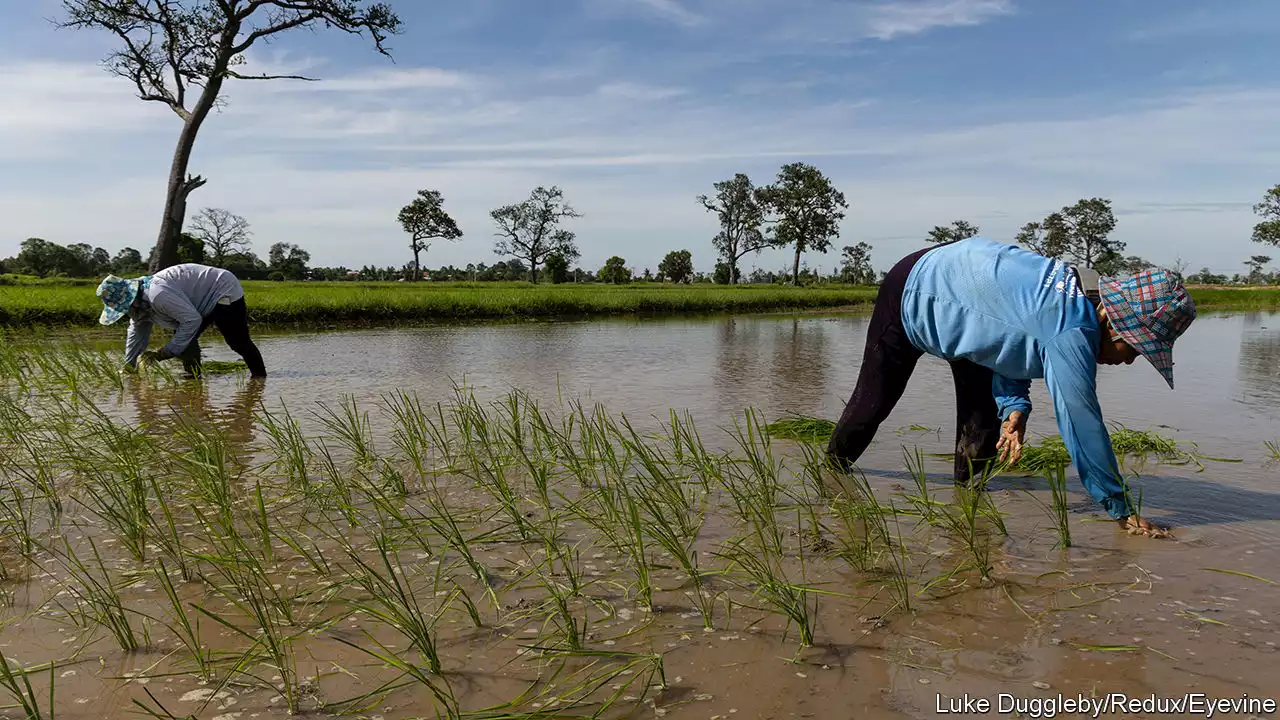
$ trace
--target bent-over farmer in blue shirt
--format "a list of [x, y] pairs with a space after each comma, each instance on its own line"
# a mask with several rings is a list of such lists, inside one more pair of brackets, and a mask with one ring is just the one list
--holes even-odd
[[[130, 319], [126, 341], [125, 367], [134, 369], [138, 361], [157, 361], [179, 357], [188, 373], [197, 374], [201, 366], [199, 337], [211, 324], [217, 327], [229, 347], [244, 359], [252, 377], [263, 378], [266, 374], [263, 358], [250, 336], [244, 292], [236, 276], [227, 270], [188, 262], [170, 267], [151, 275], [130, 280], [108, 275], [97, 288], [97, 295], [105, 305], [99, 323], [109, 326], [127, 315]], [[146, 351], [152, 329], [155, 324], [174, 331], [172, 339], [158, 351]]]
[[925, 352], [950, 362], [957, 399], [957, 437], [954, 479], [967, 485], [972, 473], [983, 473], [992, 461], [1018, 461], [1031, 408], [1030, 380], [1043, 377], [1054, 405], [1059, 431], [1090, 496], [1129, 533], [1165, 536], [1167, 531], [1138, 516], [1129, 502], [1096, 393], [1096, 366], [1128, 364], [1144, 355], [1173, 388], [1172, 345], [1196, 317], [1195, 305], [1183, 286], [1159, 269], [1125, 277], [1099, 280], [1099, 300], [1088, 297], [1075, 271], [1061, 261], [981, 238], [972, 238], [916, 252], [900, 261], [887, 275], [880, 288], [868, 330], [864, 358], [855, 390], [833, 432], [827, 454], [846, 470], [860, 457], [903, 393], [918, 360]]

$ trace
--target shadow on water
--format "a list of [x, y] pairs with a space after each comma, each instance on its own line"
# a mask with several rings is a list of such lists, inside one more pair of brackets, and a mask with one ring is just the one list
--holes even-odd
[[[1170, 474], [1141, 474], [1133, 484], [1134, 492], [1142, 489], [1141, 508], [1159, 510], [1159, 519], [1181, 527], [1274, 521], [1280, 519], [1280, 494], [1243, 488], [1198, 477]], [[993, 478], [987, 486], [994, 492], [1026, 490], [1048, 494], [1051, 488], [1042, 476], [1003, 475]], [[913, 481], [912, 475], [902, 470], [873, 468], [862, 468], [867, 475], [892, 481], [909, 486]], [[1101, 511], [1101, 507], [1093, 503], [1077, 477], [1069, 474], [1067, 491], [1083, 497], [1082, 509]], [[930, 473], [929, 484], [940, 487], [952, 487], [952, 476]]]

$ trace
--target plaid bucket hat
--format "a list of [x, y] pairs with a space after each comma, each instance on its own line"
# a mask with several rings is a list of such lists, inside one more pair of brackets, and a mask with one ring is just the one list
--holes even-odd
[[127, 315], [132, 304], [141, 290], [149, 286], [151, 277], [136, 278], [131, 280], [112, 275], [108, 275], [100, 284], [96, 291], [97, 297], [103, 302], [104, 308], [99, 319], [101, 325], [111, 325]]
[[1100, 297], [1111, 325], [1117, 334], [1140, 354], [1147, 358], [1173, 389], [1174, 384], [1172, 348], [1175, 340], [1182, 335], [1196, 317], [1196, 310], [1194, 302], [1184, 287], [1164, 270], [1154, 269], [1119, 278], [1100, 278], [1099, 283]]

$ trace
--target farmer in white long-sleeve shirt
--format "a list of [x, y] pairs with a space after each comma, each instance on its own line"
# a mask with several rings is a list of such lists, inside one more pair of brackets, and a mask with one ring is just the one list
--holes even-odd
[[[235, 275], [223, 269], [190, 263], [165, 268], [154, 275], [131, 279], [109, 276], [98, 286], [97, 295], [105, 305], [99, 323], [110, 326], [126, 315], [131, 319], [126, 340], [125, 361], [126, 368], [135, 368], [138, 361], [162, 360], [179, 357], [188, 373], [196, 374], [201, 368], [199, 337], [210, 324], [216, 326], [229, 347], [244, 359], [253, 377], [265, 377], [266, 373], [262, 356], [250, 337], [244, 291]], [[174, 331], [172, 339], [158, 351], [146, 351], [152, 329], [156, 325]]]

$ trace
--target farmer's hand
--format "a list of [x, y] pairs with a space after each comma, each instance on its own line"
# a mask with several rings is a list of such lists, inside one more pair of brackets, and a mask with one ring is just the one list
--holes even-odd
[[1022, 411], [1013, 411], [1001, 427], [1001, 435], [997, 445], [999, 453], [998, 460], [1002, 463], [1006, 462], [1010, 465], [1016, 464], [1021, 458], [1026, 429], [1026, 418]]
[[1168, 528], [1158, 526], [1146, 519], [1136, 515], [1131, 515], [1117, 519], [1118, 524], [1130, 535], [1147, 536], [1154, 538], [1170, 538], [1172, 536]]

